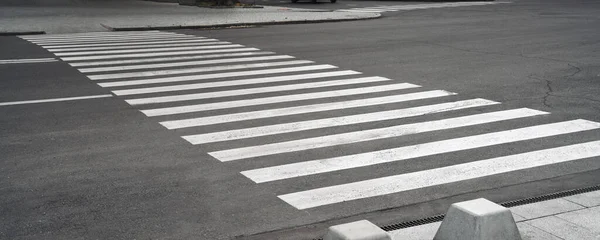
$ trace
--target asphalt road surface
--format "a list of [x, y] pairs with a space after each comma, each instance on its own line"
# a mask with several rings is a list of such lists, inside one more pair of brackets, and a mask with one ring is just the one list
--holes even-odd
[[321, 236], [326, 226], [364, 218], [381, 225], [442, 214], [452, 202], [482, 197], [500, 202], [600, 184], [600, 4], [596, 1], [520, 0], [513, 3], [386, 12], [384, 19], [307, 25], [284, 25], [241, 29], [197, 30], [0, 37], [0, 177], [0, 239], [227, 239], [235, 237], [255, 239], [308, 239]]

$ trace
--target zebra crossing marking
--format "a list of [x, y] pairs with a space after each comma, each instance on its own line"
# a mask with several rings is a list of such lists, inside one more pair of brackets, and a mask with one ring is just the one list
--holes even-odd
[[314, 65], [298, 67], [276, 68], [272, 69], [243, 71], [198, 75], [184, 76], [161, 78], [138, 80], [118, 81], [112, 82], [98, 83], [99, 86], [104, 87], [116, 87], [138, 85], [153, 84], [166, 83], [190, 81], [204, 80], [213, 79], [234, 77], [247, 76], [271, 74], [280, 73], [284, 73], [308, 71], [332, 69], [337, 68], [336, 66], [325, 64], [320, 65]]
[[289, 82], [300, 80], [344, 76], [361, 74], [360, 72], [346, 70], [342, 71], [338, 71], [314, 73], [306, 74], [290, 75], [275, 77], [271, 77], [255, 78], [238, 80], [224, 81], [212, 82], [189, 84], [173, 85], [162, 87], [154, 87], [119, 90], [112, 91], [114, 94], [120, 96], [141, 94], [154, 93], [178, 91], [185, 90], [202, 89], [220, 87], [226, 87], [268, 83]]
[[168, 129], [176, 129], [201, 126], [211, 125], [232, 122], [261, 119], [266, 118], [302, 114], [318, 112], [372, 106], [410, 101], [431, 98], [454, 95], [455, 93], [439, 90], [432, 91], [395, 95], [355, 100], [307, 105], [283, 108], [278, 108], [266, 110], [253, 111], [204, 117], [179, 120], [174, 120], [161, 122], [159, 123]]
[[263, 136], [317, 129], [322, 128], [333, 127], [372, 122], [419, 116], [428, 114], [459, 110], [476, 107], [495, 105], [500, 103], [483, 99], [468, 100], [430, 105], [425, 106], [385, 111], [321, 119], [287, 123], [257, 127], [232, 130], [185, 136], [182, 137], [193, 144], [201, 144], [214, 142], [234, 140]]
[[[179, 101], [194, 100], [216, 98], [221, 97], [236, 96], [253, 95], [251, 94], [266, 93], [304, 89], [310, 89], [326, 87], [341, 86], [357, 84], [372, 83], [388, 81], [390, 80], [386, 78], [374, 77], [368, 77], [364, 78], [359, 78], [316, 82], [315, 82], [275, 86], [243, 89], [220, 91], [201, 93], [156, 97], [133, 99], [125, 100], [132, 103], [135, 105], [153, 103], [159, 103]], [[403, 84], [398, 87], [395, 86], [389, 87], [392, 88], [398, 89], [415, 87], [415, 85], [407, 84]]]
[[421, 171], [344, 184], [281, 195], [277, 197], [300, 210], [326, 205], [348, 201], [396, 193], [450, 183], [468, 180], [493, 175], [538, 167], [600, 156], [600, 140], [586, 143], [577, 144], [518, 154], [484, 160]]
[[[583, 120], [575, 120], [569, 121], [535, 126], [490, 133], [458, 138], [420, 144], [390, 149], [331, 158], [308, 161], [276, 166], [254, 171], [241, 172], [253, 180], [263, 182], [310, 175], [373, 165], [400, 161], [439, 154], [497, 145], [507, 143], [534, 139], [595, 129], [600, 128], [600, 123]], [[237, 158], [229, 157], [228, 152], [212, 152], [211, 155], [217, 157], [223, 161], [234, 160]]]
[[395, 84], [358, 88], [310, 93], [303, 94], [287, 95], [262, 98], [257, 98], [233, 101], [180, 106], [154, 109], [141, 110], [141, 112], [150, 117], [155, 116], [161, 116], [204, 111], [239, 107], [252, 106], [276, 103], [281, 103], [305, 100], [311, 100], [347, 96], [352, 96], [371, 93], [375, 93], [406, 89], [409, 87], [417, 87], [417, 85], [413, 85], [402, 83]]
[[146, 64], [110, 67], [83, 68], [78, 69], [80, 72], [85, 73], [103, 72], [112, 71], [137, 70], [142, 69], [163, 68], [172, 67], [193, 66], [200, 65], [216, 64], [221, 63], [233, 63], [244, 62], [259, 61], [272, 60], [291, 59], [295, 57], [287, 55], [276, 55], [274, 56], [253, 57], [239, 58], [220, 59], [214, 60], [190, 61], [171, 63]]
[[[480, 98], [457, 100], [451, 97], [457, 93], [440, 90], [403, 91], [422, 87], [411, 83], [400, 83], [384, 77], [365, 76], [360, 72], [349, 70], [337, 70], [337, 66], [316, 63], [306, 60], [288, 60], [294, 57], [209, 38], [157, 31], [142, 32], [73, 34], [21, 37], [53, 53], [104, 88], [110, 88], [114, 95], [127, 97], [124, 101], [133, 106], [161, 105], [139, 110], [148, 117], [164, 116], [159, 123], [168, 129], [199, 127], [202, 133], [180, 136], [193, 145], [220, 143], [219, 148], [208, 153], [220, 162], [225, 162], [257, 159], [289, 152], [312, 151], [320, 148], [414, 135], [429, 132], [468, 127], [504, 121], [518, 121], [526, 118], [541, 117], [550, 113], [527, 108], [505, 109], [450, 118], [420, 121], [364, 130], [359, 128], [361, 123], [374, 124], [384, 121], [476, 108], [483, 110], [501, 103]], [[380, 196], [558, 163], [600, 156], [600, 141], [595, 141], [517, 154], [386, 177], [377, 177], [367, 180], [277, 195], [283, 201], [298, 209], [308, 209], [347, 201]], [[244, 170], [239, 173], [258, 184], [303, 177], [408, 160], [435, 155], [481, 148], [600, 129], [600, 123], [580, 119], [512, 129], [500, 129], [487, 133], [354, 154], [339, 153], [337, 157], [325, 158]], [[258, 142], [232, 147], [229, 141], [287, 134], [291, 136], [305, 131], [345, 126], [350, 130], [340, 133], [263, 143]], [[346, 11], [398, 11], [429, 8], [466, 6], [471, 3], [442, 3], [436, 4], [385, 6], [350, 9]], [[417, 103], [426, 99], [433, 99], [441, 103], [372, 112], [360, 112], [361, 108], [413, 101]], [[252, 127], [228, 127], [223, 130], [212, 131], [212, 125], [262, 119], [273, 118], [274, 124], [263, 123]], [[310, 120], [309, 113], [350, 110], [357, 113]], [[292, 115], [308, 119], [277, 124], [277, 118]], [[242, 109], [251, 106], [261, 107], [279, 103], [293, 103], [287, 107], [267, 107], [260, 110]], [[243, 111], [216, 115], [207, 111], [232, 109], [238, 108]], [[185, 115], [186, 119], [178, 119], [179, 114], [199, 114], [203, 117]], [[337, 97], [352, 97], [354, 100], [334, 99]], [[219, 99], [226, 97], [239, 97], [240, 99]], [[221, 87], [236, 87], [233, 89], [216, 89]], [[203, 100], [199, 102], [185, 103], [193, 100]], [[200, 93], [188, 93], [194, 89]]]
[[[286, 141], [263, 145], [253, 146], [212, 152], [208, 153], [221, 161], [231, 161], [283, 153], [302, 151], [319, 148], [355, 143], [396, 137], [427, 132], [470, 126], [531, 116], [536, 116], [542, 114], [538, 111], [526, 109], [519, 109], [499, 112], [485, 113], [461, 117], [415, 123], [411, 124], [365, 130], [308, 138], [297, 140]], [[464, 108], [484, 106], [489, 105], [485, 103], [462, 106]]]

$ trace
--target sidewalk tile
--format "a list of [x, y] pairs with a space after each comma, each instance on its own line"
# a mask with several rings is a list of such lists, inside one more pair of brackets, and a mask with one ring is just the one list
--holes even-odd
[[585, 208], [581, 206], [563, 199], [554, 199], [546, 201], [540, 202], [510, 208], [512, 212], [527, 219], [537, 218], [575, 210], [581, 209]]
[[524, 222], [522, 222], [517, 224], [517, 226], [521, 235], [522, 239], [523, 240], [562, 240], [562, 239], [552, 235], [542, 230], [532, 226]]
[[408, 228], [396, 230], [387, 233], [391, 234], [392, 240], [432, 240], [441, 224], [441, 222], [436, 222], [434, 223], [426, 224]]
[[564, 198], [568, 200], [579, 204], [588, 207], [600, 206], [600, 191], [593, 191], [595, 192], [590, 192], [576, 195], [567, 197]]
[[512, 211], [511, 209], [512, 216], [513, 214], [513, 220], [514, 218], [515, 222], [520, 222], [526, 220], [525, 218], [513, 212]]
[[590, 208], [562, 214], [556, 215], [557, 217], [570, 222], [584, 227], [589, 229], [595, 233], [600, 235], [600, 207], [593, 207], [595, 208]]
[[550, 216], [548, 217], [540, 218], [527, 221], [528, 224], [566, 240], [595, 240], [600, 239], [599, 235], [582, 226], [575, 224], [554, 216]]

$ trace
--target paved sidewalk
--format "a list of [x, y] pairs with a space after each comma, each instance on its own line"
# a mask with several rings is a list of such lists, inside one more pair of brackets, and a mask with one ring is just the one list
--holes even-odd
[[304, 9], [296, 9], [276, 7], [215, 9], [211, 8], [202, 8], [191, 6], [183, 6], [173, 3], [162, 3], [141, 1], [103, 2], [91, 2], [84, 4], [37, 6], [3, 6], [0, 2], [0, 33], [15, 32], [30, 32], [43, 31], [47, 33], [65, 33], [109, 31], [113, 29], [168, 28], [177, 27], [205, 27], [231, 25], [313, 22], [352, 20], [368, 19], [380, 17], [378, 13], [354, 13], [311, 11]]
[[[524, 205], [514, 207], [510, 208], [521, 233], [523, 240], [581, 240], [600, 239], [600, 191], [596, 191], [587, 193]], [[432, 240], [441, 222], [433, 223], [389, 232], [392, 236], [394, 240]]]

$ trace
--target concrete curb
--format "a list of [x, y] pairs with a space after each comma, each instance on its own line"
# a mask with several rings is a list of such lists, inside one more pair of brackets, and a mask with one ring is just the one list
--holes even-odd
[[241, 26], [261, 26], [276, 25], [299, 24], [321, 23], [334, 22], [356, 21], [365, 20], [369, 20], [381, 18], [382, 16], [380, 13], [372, 17], [368, 17], [352, 19], [331, 19], [309, 20], [276, 21], [272, 22], [250, 22], [246, 23], [242, 22], [238, 23], [218, 24], [198, 25], [189, 25], [167, 26], [142, 26], [120, 27], [113, 27], [106, 24], [99, 24], [107, 29], [111, 31], [134, 31], [157, 30], [167, 30], [190, 29], [200, 29], [223, 28]]

